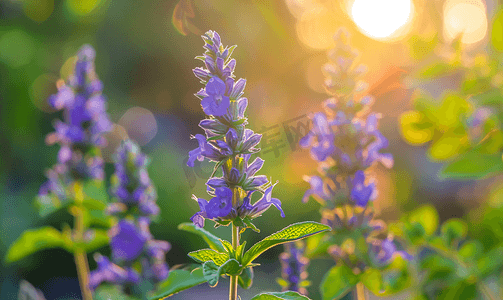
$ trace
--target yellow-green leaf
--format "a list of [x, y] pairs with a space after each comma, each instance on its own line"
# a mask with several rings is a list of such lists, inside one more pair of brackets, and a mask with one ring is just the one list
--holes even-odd
[[12, 243], [5, 257], [5, 262], [14, 262], [43, 249], [51, 248], [64, 247], [65, 244], [62, 233], [53, 227], [46, 226], [36, 229], [31, 229], [24, 231], [18, 239]]

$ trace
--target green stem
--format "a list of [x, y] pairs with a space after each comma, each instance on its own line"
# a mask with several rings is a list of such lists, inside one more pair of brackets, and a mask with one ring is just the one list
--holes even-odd
[[366, 299], [365, 294], [365, 289], [363, 283], [359, 282], [358, 282], [356, 286], [356, 296], [357, 300], [364, 300]]
[[[229, 300], [236, 300], [238, 299], [237, 292], [238, 280], [238, 276], [236, 275], [234, 276], [230, 276]], [[237, 249], [239, 245], [239, 227], [238, 227], [233, 224], [232, 225], [232, 245], [233, 249]]]
[[[74, 253], [74, 258], [77, 269], [78, 276], [83, 300], [92, 300], [92, 294], [89, 288], [89, 270], [87, 257], [87, 253], [80, 248], [77, 248]], [[83, 240], [84, 233], [86, 229], [84, 217], [84, 208], [82, 204], [84, 196], [83, 191], [83, 187], [81, 182], [77, 182], [75, 185], [75, 199], [76, 207], [74, 207], [74, 228], [75, 240], [78, 244], [82, 244]]]

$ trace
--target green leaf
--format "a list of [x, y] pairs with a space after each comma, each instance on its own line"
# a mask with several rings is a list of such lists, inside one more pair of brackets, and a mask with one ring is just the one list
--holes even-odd
[[47, 226], [36, 229], [30, 229], [23, 232], [19, 238], [14, 241], [8, 250], [5, 260], [7, 262], [14, 262], [38, 251], [49, 248], [56, 248], [58, 247], [65, 248], [65, 242], [61, 232], [52, 227]]
[[260, 230], [252, 223], [250, 218], [248, 217], [250, 216], [246, 216], [243, 220], [244, 224], [245, 224], [248, 226], [242, 229], [241, 230], [241, 234], [246, 228], [250, 228], [257, 233], [260, 233]]
[[441, 294], [437, 296], [439, 300], [464, 300], [481, 299], [485, 299], [478, 291], [475, 283], [466, 281], [462, 281], [457, 284], [453, 286], [449, 286], [443, 290]]
[[453, 73], [458, 69], [455, 65], [447, 63], [442, 62], [438, 62], [427, 67], [418, 74], [419, 79], [432, 79], [436, 77], [439, 77], [448, 75]]
[[494, 19], [494, 21], [491, 32], [491, 42], [494, 48], [498, 51], [503, 52], [503, 10], [500, 10]]
[[164, 281], [160, 283], [154, 296], [150, 297], [149, 300], [154, 300], [163, 299], [171, 296], [179, 292], [192, 287], [206, 282], [201, 268], [197, 268], [191, 271], [185, 270], [173, 270], [169, 272], [168, 278]]
[[480, 179], [496, 175], [503, 172], [503, 162], [501, 154], [485, 154], [473, 151], [462, 155], [452, 162], [446, 165], [440, 173], [440, 176], [444, 178], [465, 179]]
[[477, 95], [473, 97], [476, 101], [479, 106], [492, 106], [501, 107], [502, 104], [503, 106], [503, 97], [502, 92], [499, 88], [495, 88], [479, 95]]
[[181, 223], [178, 227], [179, 230], [183, 230], [189, 232], [194, 233], [202, 237], [211, 249], [215, 250], [222, 253], [226, 251], [222, 245], [219, 238], [207, 231], [202, 228], [197, 227], [197, 226], [192, 223]]
[[408, 287], [412, 283], [411, 275], [408, 268], [408, 261], [398, 254], [394, 259], [390, 265], [388, 266], [383, 274], [383, 282], [385, 291], [382, 295], [386, 295], [393, 294], [399, 291], [401, 291]]
[[328, 232], [324, 232], [319, 234], [310, 236], [305, 239], [306, 244], [305, 253], [304, 255], [308, 258], [311, 259], [327, 255], [327, 250], [333, 243], [332, 239], [332, 235]]
[[340, 299], [350, 291], [359, 281], [358, 276], [355, 275], [349, 267], [342, 263], [338, 263], [338, 264], [330, 269], [325, 275], [320, 286], [320, 290], [322, 295], [322, 299], [325, 300]]
[[410, 224], [404, 224], [404, 232], [405, 236], [409, 242], [415, 245], [420, 245], [425, 242], [426, 234], [425, 230], [423, 227], [420, 223], [414, 222]]
[[101, 284], [96, 290], [93, 295], [93, 299], [96, 300], [137, 300], [138, 298], [130, 296], [127, 295], [122, 292], [121, 288], [117, 285]]
[[108, 202], [108, 194], [105, 183], [103, 181], [97, 180], [90, 180], [85, 182], [83, 189], [84, 189], [85, 196], [85, 200], [90, 199], [92, 199], [100, 202], [103, 204], [107, 204]]
[[400, 131], [404, 139], [409, 143], [413, 145], [420, 145], [430, 141], [433, 137], [435, 129], [434, 124], [425, 117], [423, 113], [416, 111], [410, 111], [403, 113], [400, 117]]
[[202, 249], [200, 250], [199, 250], [188, 253], [188, 257], [189, 256], [195, 260], [200, 263], [203, 263], [207, 261], [213, 261], [217, 266], [221, 266], [223, 264], [229, 259], [229, 255], [226, 253], [221, 253], [216, 251], [212, 249]]
[[376, 295], [378, 295], [382, 294], [384, 289], [382, 276], [381, 271], [378, 270], [373, 268], [367, 268], [363, 274], [360, 277], [361, 282], [373, 293]]
[[62, 202], [58, 197], [51, 193], [46, 195], [38, 196], [35, 199], [35, 205], [41, 218], [44, 218], [50, 215], [67, 207], [72, 201], [68, 201]]
[[283, 229], [267, 237], [261, 241], [252, 246], [244, 255], [242, 263], [243, 266], [246, 266], [268, 249], [274, 246], [285, 243], [301, 239], [322, 232], [332, 230], [329, 226], [314, 222], [302, 222], [290, 225]]
[[461, 125], [461, 119], [467, 112], [470, 108], [470, 104], [468, 102], [465, 98], [453, 93], [448, 93], [443, 96], [442, 103], [437, 112], [438, 117], [437, 122], [439, 129], [443, 132], [454, 129]]
[[109, 244], [109, 236], [106, 230], [93, 229], [91, 234], [90, 235], [90, 240], [87, 240], [82, 246], [83, 250], [87, 253], [93, 252], [98, 249]]
[[442, 135], [439, 139], [435, 141], [429, 149], [428, 153], [431, 159], [435, 161], [441, 161], [453, 158], [458, 155], [464, 152], [468, 149], [469, 145], [469, 140], [466, 135], [460, 135], [454, 134], [449, 132]]
[[251, 286], [253, 282], [254, 275], [253, 268], [251, 267], [247, 267], [249, 268], [244, 269], [238, 278], [238, 282], [241, 287], [245, 289], [249, 289]]
[[477, 265], [477, 270], [480, 276], [484, 277], [492, 274], [496, 272], [499, 274], [503, 266], [503, 246], [498, 246], [485, 253], [482, 258], [478, 260]]
[[430, 236], [435, 233], [438, 227], [439, 222], [439, 218], [438, 213], [434, 206], [430, 205], [423, 205], [410, 213], [408, 217], [410, 223], [419, 223], [423, 227], [426, 234]]
[[257, 295], [250, 300], [309, 300], [311, 299], [307, 297], [296, 292], [291, 291], [287, 291], [285, 292], [274, 292], [264, 293]]
[[478, 259], [482, 253], [484, 253], [482, 244], [478, 241], [469, 241], [465, 243], [464, 243], [460, 249], [459, 248], [458, 254], [462, 257], [464, 261], [472, 262], [474, 260]]
[[203, 273], [204, 277], [208, 282], [211, 287], [215, 287], [218, 283], [220, 276], [224, 274], [233, 275], [239, 275], [240, 271], [241, 271], [241, 267], [238, 261], [234, 259], [230, 259], [219, 267], [212, 261], [208, 261], [203, 264]]
[[442, 224], [441, 231], [442, 237], [448, 247], [455, 247], [457, 250], [457, 244], [453, 246], [453, 241], [458, 243], [467, 236], [468, 227], [467, 224], [463, 221], [459, 219], [450, 219]]

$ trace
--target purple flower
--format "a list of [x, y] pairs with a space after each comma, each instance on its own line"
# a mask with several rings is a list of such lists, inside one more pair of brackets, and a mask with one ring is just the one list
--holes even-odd
[[215, 196], [209, 202], [202, 198], [197, 199], [200, 207], [200, 211], [195, 214], [191, 219], [194, 223], [196, 225], [200, 227], [204, 227], [204, 219], [215, 219], [220, 218], [222, 219], [228, 216], [231, 212], [233, 207], [232, 200], [233, 195], [232, 190], [226, 187], [219, 187], [215, 189]]
[[142, 153], [140, 147], [130, 139], [122, 142], [121, 146], [117, 150], [114, 156], [115, 164], [115, 172], [112, 181], [112, 194], [121, 202], [133, 206], [138, 207], [139, 211], [144, 215], [158, 215], [159, 209], [155, 202], [157, 198], [155, 188], [149, 177], [147, 169], [149, 162], [148, 157]]
[[149, 263], [149, 270], [150, 276], [154, 281], [159, 282], [168, 278], [169, 268], [165, 260], [165, 254], [171, 249], [171, 245], [167, 241], [151, 240], [147, 244], [147, 253], [150, 258]]
[[299, 143], [301, 147], [306, 148], [311, 147], [311, 156], [316, 160], [320, 162], [325, 161], [328, 157], [334, 153], [336, 149], [334, 145], [334, 135], [332, 131], [330, 123], [327, 118], [325, 114], [320, 112], [315, 114], [312, 118], [313, 124], [313, 129], [305, 136], [301, 139]]
[[126, 270], [112, 263], [111, 263], [109, 259], [99, 254], [95, 254], [94, 258], [98, 265], [98, 269], [90, 272], [89, 279], [89, 285], [90, 289], [94, 290], [103, 282], [109, 282], [115, 284], [135, 283], [135, 284], [139, 283], [139, 276], [137, 272], [130, 268]]
[[397, 251], [396, 245], [394, 243], [392, 239], [389, 237], [383, 240], [375, 240], [371, 242], [370, 247], [370, 254], [376, 264], [385, 266], [390, 263], [394, 255], [398, 255], [402, 256], [405, 260], [412, 260], [414, 256], [412, 256], [405, 251]]
[[324, 183], [322, 178], [318, 176], [310, 176], [312, 177], [307, 176], [305, 179], [310, 183], [311, 188], [306, 191], [303, 197], [302, 202], [307, 203], [311, 195], [316, 196], [325, 201], [329, 200], [332, 196], [332, 191], [330, 187]]
[[307, 295], [307, 291], [302, 281], [306, 280], [308, 275], [307, 272], [307, 268], [309, 264], [309, 259], [303, 256], [305, 247], [303, 242], [294, 242], [292, 243], [288, 243], [284, 245], [285, 250], [286, 251], [280, 254], [280, 261], [282, 269], [282, 277], [288, 285], [283, 286], [283, 291], [289, 290], [298, 292], [304, 295]]
[[115, 227], [111, 229], [111, 238], [110, 243], [114, 259], [122, 261], [132, 261], [136, 259], [143, 251], [146, 239], [132, 221], [121, 220]]
[[85, 45], [80, 49], [73, 74], [69, 77], [68, 81], [58, 86], [58, 93], [49, 97], [48, 102], [55, 109], [62, 110], [63, 120], [55, 120], [54, 125], [55, 131], [47, 136], [48, 144], [60, 143], [61, 148], [58, 155], [59, 168], [70, 174], [76, 179], [85, 179], [90, 178], [104, 180], [103, 161], [93, 150], [94, 147], [102, 147], [106, 145], [106, 141], [102, 135], [111, 130], [112, 124], [106, 112], [106, 99], [101, 94], [102, 84], [97, 78], [94, 68], [95, 53], [91, 46]]
[[365, 176], [363, 171], [357, 170], [352, 181], [351, 198], [354, 201], [356, 205], [363, 207], [367, 205], [368, 201], [374, 200], [376, 196], [377, 191], [373, 182], [365, 186]]
[[217, 140], [216, 144], [210, 144], [202, 134], [196, 134], [194, 138], [199, 142], [199, 147], [189, 152], [189, 157], [187, 165], [194, 168], [194, 163], [196, 159], [202, 162], [206, 158], [213, 161], [219, 161], [233, 153], [232, 149], [223, 141]]
[[282, 218], [286, 217], [282, 209], [280, 200], [276, 198], [272, 198], [271, 193], [272, 195], [272, 190], [274, 186], [273, 185], [267, 188], [262, 197], [262, 198], [252, 205], [250, 203], [251, 199], [251, 195], [252, 195], [254, 191], [249, 192], [247, 196], [244, 198], [243, 203], [239, 209], [238, 207], [238, 214], [241, 216], [248, 216], [252, 219], [260, 216], [264, 212], [273, 204], [280, 212]]
[[225, 115], [229, 107], [230, 103], [229, 97], [224, 95], [226, 90], [226, 85], [221, 79], [217, 77], [212, 77], [209, 81], [206, 86], [205, 91], [208, 96], [204, 97], [201, 103], [203, 110], [207, 115], [220, 116]]

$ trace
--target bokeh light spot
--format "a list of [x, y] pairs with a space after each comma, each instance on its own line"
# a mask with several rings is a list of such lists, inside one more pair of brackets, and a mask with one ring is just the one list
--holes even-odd
[[322, 6], [319, 6], [303, 13], [301, 19], [296, 24], [296, 30], [299, 40], [308, 47], [319, 50], [324, 50], [332, 48], [334, 45], [333, 36], [336, 31], [341, 25], [335, 15], [330, 13], [328, 9]]
[[126, 112], [117, 123], [125, 128], [130, 138], [136, 141], [140, 145], [145, 145], [154, 138], [157, 133], [157, 123], [155, 118], [153, 114], [147, 109], [139, 107], [134, 107], [126, 111]]
[[25, 0], [23, 3], [23, 10], [26, 16], [34, 21], [38, 22], [42, 22], [49, 18], [52, 13], [54, 9], [54, 0]]
[[94, 10], [101, 4], [102, 0], [67, 0], [67, 5], [71, 12], [75, 14], [80, 16], [84, 16], [89, 14]]
[[354, 0], [351, 9], [351, 17], [360, 30], [366, 35], [375, 39], [383, 39], [405, 34], [399, 29], [403, 29], [412, 19], [414, 8], [412, 2], [409, 0]]
[[72, 57], [68, 58], [62, 66], [60, 70], [60, 75], [62, 79], [68, 79], [71, 74], [73, 74], [78, 57], [76, 56], [70, 56]]
[[23, 66], [29, 63], [33, 58], [35, 51], [35, 45], [32, 37], [27, 34], [23, 31], [17, 29], [7, 32], [0, 37], [0, 59], [11, 67], [14, 68], [18, 68]]
[[36, 78], [32, 84], [30, 88], [30, 97], [35, 106], [41, 110], [45, 112], [52, 112], [54, 111], [48, 103], [47, 99], [48, 99], [50, 95], [57, 93], [57, 87], [56, 83], [59, 79], [54, 74], [46, 73], [48, 74], [43, 74]]
[[110, 132], [106, 133], [104, 137], [106, 137], [107, 143], [106, 147], [102, 149], [103, 158], [107, 162], [113, 162], [113, 155], [118, 147], [119, 147], [122, 141], [129, 138], [126, 130], [124, 127], [114, 123], [112, 130]]
[[462, 34], [461, 42], [465, 44], [472, 44], [481, 41], [486, 35], [488, 27], [487, 16], [484, 4], [480, 1], [466, 1], [452, 0], [445, 3], [444, 8], [444, 37], [448, 40], [452, 40]]

